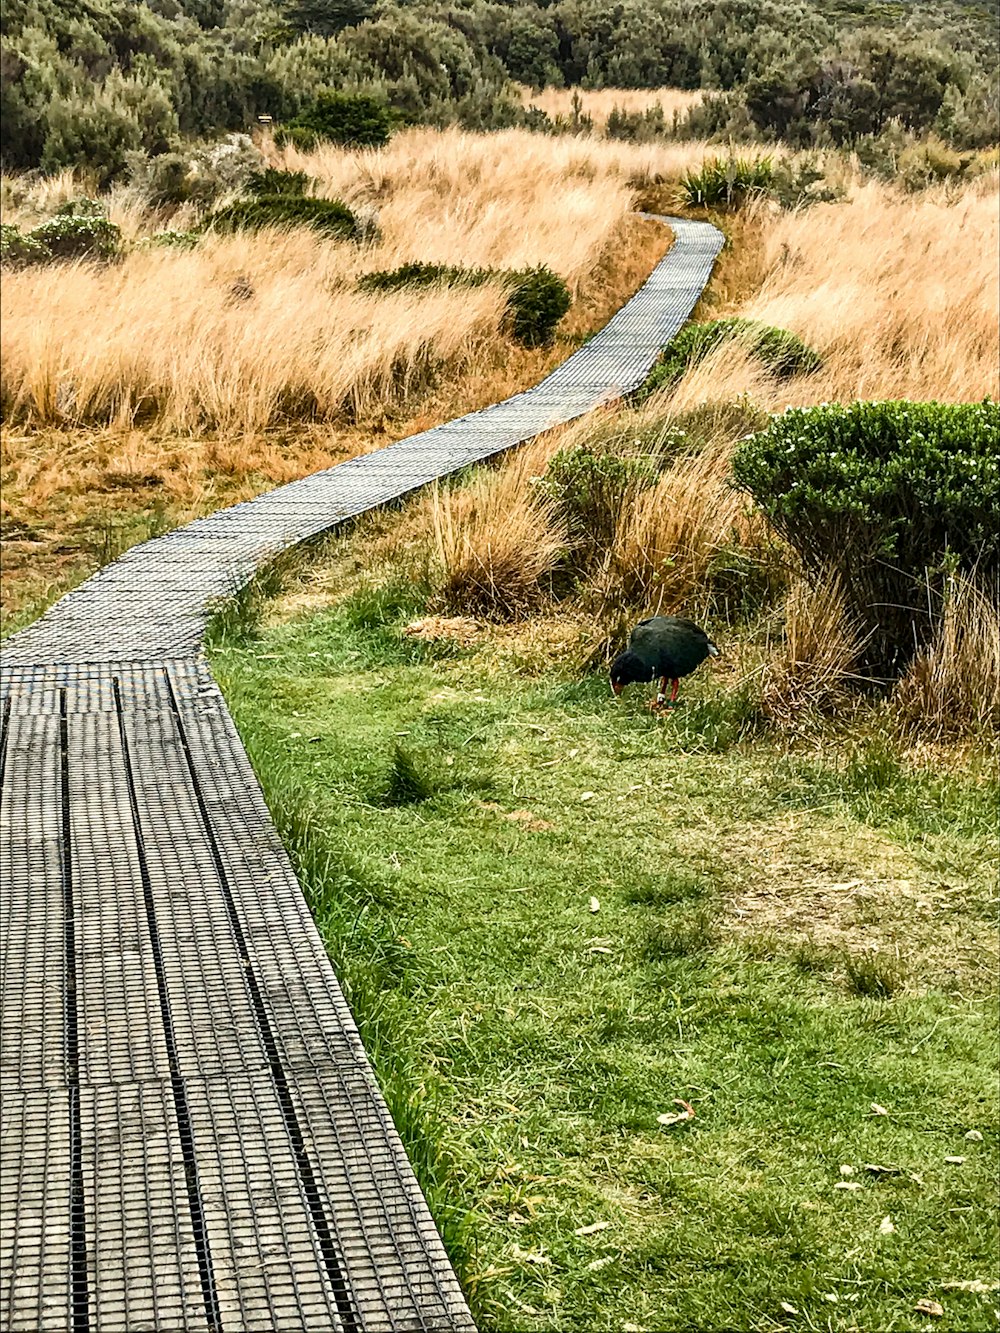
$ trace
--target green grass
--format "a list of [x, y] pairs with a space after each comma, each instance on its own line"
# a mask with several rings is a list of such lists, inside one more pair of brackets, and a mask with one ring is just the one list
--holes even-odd
[[[927, 1326], [915, 1303], [940, 1300], [939, 1329], [992, 1329], [996, 1294], [947, 1286], [996, 1277], [997, 1043], [993, 876], [995, 788], [975, 764], [957, 773], [912, 771], [876, 737], [786, 755], [773, 747], [748, 696], [723, 689], [707, 668], [684, 685], [685, 705], [658, 722], [635, 691], [615, 702], [604, 680], [541, 668], [499, 672], [490, 642], [469, 649], [405, 638], [400, 629], [424, 604], [419, 585], [366, 585], [338, 605], [245, 635], [217, 636], [212, 659], [299, 874], [401, 1133], [483, 1329], [913, 1329]], [[694, 1121], [662, 1127], [677, 1097], [695, 1106]]]

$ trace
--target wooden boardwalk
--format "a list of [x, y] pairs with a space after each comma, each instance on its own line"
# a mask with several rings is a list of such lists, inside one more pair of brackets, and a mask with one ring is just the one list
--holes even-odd
[[87, 1333], [196, 1330], [379, 1333], [474, 1330], [469, 1311], [377, 1086], [352, 1020], [223, 699], [200, 652], [210, 606], [245, 583], [264, 560], [318, 532], [577, 416], [634, 388], [688, 316], [711, 273], [723, 237], [708, 224], [672, 219], [676, 243], [642, 288], [593, 339], [534, 390], [210, 516], [129, 551], [8, 641], [0, 658], [2, 685], [0, 896], [0, 1076], [2, 1083], [0, 1193], [0, 1331]]

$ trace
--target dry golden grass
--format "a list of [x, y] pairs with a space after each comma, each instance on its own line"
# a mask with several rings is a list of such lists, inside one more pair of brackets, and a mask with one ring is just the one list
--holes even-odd
[[551, 573], [567, 546], [567, 536], [555, 513], [554, 506], [531, 487], [531, 478], [541, 472], [554, 445], [549, 439], [521, 449], [501, 471], [477, 477], [471, 485], [460, 490], [435, 491], [430, 503], [437, 557], [441, 573], [439, 588], [445, 606], [465, 613], [504, 620], [516, 618], [538, 607], [545, 577]]
[[589, 116], [597, 129], [603, 129], [611, 112], [616, 108], [631, 113], [641, 113], [655, 106], [661, 107], [668, 125], [676, 115], [681, 116], [703, 100], [703, 92], [668, 88], [646, 89], [622, 89], [608, 88], [597, 90], [567, 88], [559, 89], [550, 87], [537, 91], [522, 85], [519, 89], [523, 104], [527, 107], [536, 107], [551, 118], [561, 117], [569, 121], [573, 114], [574, 97], [578, 98], [581, 114]]
[[722, 550], [741, 540], [750, 543], [753, 521], [744, 498], [727, 485], [732, 445], [725, 442], [710, 444], [700, 451], [680, 458], [669, 467], [657, 484], [642, 491], [624, 506], [599, 584], [604, 599], [610, 604], [626, 604], [648, 608], [648, 614], [671, 614], [690, 605], [705, 585], [712, 562]]
[[[620, 242], [635, 192], [627, 182], [651, 169], [657, 152], [595, 142], [557, 141], [519, 131], [489, 136], [415, 129], [398, 136], [383, 150], [353, 153], [327, 145], [308, 156], [289, 149], [273, 159], [315, 177], [317, 192], [377, 213], [383, 239], [371, 248], [325, 241], [305, 230], [207, 238], [193, 251], [133, 249], [117, 266], [59, 265], [7, 274], [2, 290], [3, 396], [9, 418], [37, 425], [102, 423], [123, 431], [153, 419], [168, 430], [254, 433], [292, 419], [333, 420], [345, 411], [357, 417], [413, 401], [444, 377], [488, 372], [508, 358], [497, 355], [497, 327], [505, 301], [501, 288], [364, 295], [354, 289], [359, 274], [413, 260], [515, 268], [545, 263], [562, 273], [577, 297], [611, 245]], [[111, 198], [111, 211], [129, 235], [163, 225], [163, 214], [143, 214], [134, 195], [122, 190]], [[68, 175], [30, 191], [21, 208], [51, 206], [80, 189]], [[679, 164], [697, 150], [686, 145], [681, 153], [666, 147], [659, 156]], [[616, 304], [628, 293], [616, 286]]]
[[792, 586], [785, 601], [783, 635], [779, 649], [770, 656], [762, 674], [761, 703], [764, 715], [780, 725], [791, 725], [806, 711], [817, 713], [832, 711], [844, 701], [848, 682], [855, 671], [861, 647], [858, 629], [851, 625], [845, 611], [843, 594], [836, 577], [815, 585], [799, 580]]
[[930, 739], [942, 739], [987, 729], [1000, 730], [1000, 588], [986, 589], [970, 578], [958, 577], [952, 581], [934, 642], [916, 657], [895, 690], [894, 711], [908, 729]]
[[965, 186], [906, 195], [874, 182], [854, 188], [849, 202], [816, 206], [804, 211], [761, 216], [759, 262], [762, 278], [758, 291], [715, 308], [713, 314], [736, 313], [796, 332], [824, 357], [822, 371], [781, 384], [762, 374], [759, 366], [737, 350], [724, 348], [692, 370], [660, 407], [680, 411], [707, 400], [732, 398], [747, 392], [764, 408], [861, 399], [972, 401], [1000, 393], [997, 333], [1000, 305], [1000, 177], [995, 171]]

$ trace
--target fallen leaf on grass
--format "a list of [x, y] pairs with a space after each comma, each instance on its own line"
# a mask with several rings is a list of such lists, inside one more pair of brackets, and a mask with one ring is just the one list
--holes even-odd
[[888, 1116], [889, 1113], [887, 1109], [877, 1103], [873, 1102], [871, 1105], [871, 1110], [873, 1114], [880, 1116]]
[[902, 1168], [895, 1166], [885, 1166], [867, 1162], [864, 1166], [864, 1170], [870, 1174], [878, 1176], [894, 1176], [903, 1174]]
[[927, 1299], [922, 1299], [916, 1303], [914, 1308], [917, 1313], [938, 1317], [942, 1317], [945, 1312], [943, 1306], [939, 1303], [933, 1300]]
[[591, 800], [595, 797], [595, 793], [592, 791], [586, 791], [581, 794], [580, 798], [581, 802], [586, 802]]
[[983, 1142], [983, 1137], [982, 1133], [975, 1129], [971, 1129], [964, 1134], [965, 1141], [976, 1142]]
[[604, 1256], [593, 1261], [586, 1265], [586, 1270], [591, 1272], [596, 1271], [614, 1262], [614, 1256]]
[[862, 1189], [862, 1185], [860, 1182], [852, 1181], [839, 1181], [835, 1183], [834, 1188], [840, 1190], [854, 1191]]
[[839, 1303], [839, 1296], [833, 1292], [826, 1293], [822, 1293], [822, 1299], [832, 1304], [836, 1304]]
[[536, 1252], [525, 1251], [515, 1245], [512, 1250], [512, 1257], [516, 1260], [527, 1263], [540, 1266], [550, 1265], [551, 1261], [547, 1256]]
[[684, 1100], [675, 1098], [673, 1104], [683, 1109], [676, 1113], [662, 1113], [657, 1116], [657, 1123], [664, 1127], [668, 1127], [695, 1119], [695, 1112], [692, 1106]]
[[798, 1315], [799, 1313], [796, 1307], [785, 1301], [779, 1302], [779, 1307], [785, 1314], [792, 1315]]
[[588, 1236], [608, 1228], [611, 1224], [607, 1220], [602, 1220], [579, 1228], [574, 1231], [574, 1235], [579, 1236]]
[[530, 831], [550, 831], [554, 826], [551, 822], [536, 817], [533, 812], [523, 809], [507, 812], [497, 802], [479, 802], [480, 808], [500, 815], [506, 820], [520, 824]]
[[890, 1216], [887, 1216], [882, 1219], [878, 1229], [880, 1234], [886, 1235], [895, 1233], [896, 1229]]
[[848, 1177], [854, 1175], [854, 1167], [849, 1164], [840, 1164], [839, 1171], [841, 1176]]
[[598, 954], [610, 955], [612, 951], [609, 947], [603, 946], [593, 946], [589, 948], [588, 952]]
[[946, 1282], [941, 1284], [942, 1289], [959, 1291], [977, 1294], [986, 1294], [1000, 1289], [1000, 1280], [995, 1280], [991, 1282], [987, 1282], [977, 1279]]
[[947, 1164], [954, 1165], [961, 1165], [965, 1163], [966, 1159], [964, 1156], [946, 1156], [944, 1160]]
[[592, 914], [596, 914], [600, 909], [600, 903], [596, 896], [591, 896], [589, 900], [589, 909]]

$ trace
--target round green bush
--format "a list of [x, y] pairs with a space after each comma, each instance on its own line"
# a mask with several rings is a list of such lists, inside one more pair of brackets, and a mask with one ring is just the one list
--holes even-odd
[[276, 132], [277, 144], [291, 143], [307, 151], [322, 139], [350, 147], [382, 147], [388, 140], [392, 130], [392, 117], [388, 105], [378, 98], [365, 94], [348, 94], [326, 90], [320, 93], [312, 103]]
[[22, 267], [35, 263], [43, 262], [51, 257], [48, 247], [31, 233], [24, 233], [14, 224], [0, 224], [0, 264], [9, 267]]
[[311, 178], [303, 171], [290, 172], [266, 166], [263, 170], [249, 173], [246, 183], [246, 192], [255, 197], [303, 196]]
[[570, 293], [564, 281], [544, 265], [512, 274], [512, 288], [508, 303], [511, 331], [516, 340], [528, 347], [547, 345], [552, 341], [556, 325], [569, 309], [571, 304]]
[[104, 217], [91, 214], [80, 215], [72, 213], [55, 216], [31, 231], [30, 236], [44, 245], [54, 259], [109, 259], [118, 255], [121, 244], [121, 232], [119, 227]]
[[338, 201], [284, 194], [239, 201], [209, 214], [204, 226], [218, 232], [230, 233], [242, 230], [258, 230], [270, 227], [281, 228], [308, 227], [330, 237], [355, 240], [360, 238], [361, 228], [353, 213], [342, 203]]
[[738, 447], [731, 466], [736, 485], [748, 493], [798, 555], [807, 574], [820, 578], [835, 572], [844, 588], [848, 611], [865, 632], [864, 665], [870, 674], [888, 680], [899, 674], [935, 629], [934, 609], [951, 570], [964, 569], [989, 582], [1000, 577], [1000, 404], [988, 400], [974, 404], [871, 402], [788, 410]]
[[815, 372], [823, 365], [819, 355], [791, 331], [740, 318], [734, 317], [702, 323], [687, 324], [666, 348], [637, 393], [640, 401], [658, 389], [674, 387], [688, 369], [700, 362], [725, 341], [737, 340], [777, 378], [782, 379], [795, 375]]
[[577, 563], [586, 563], [605, 554], [614, 539], [623, 505], [627, 498], [655, 483], [659, 473], [654, 458], [620, 453], [613, 449], [582, 444], [556, 452], [549, 462], [544, 475], [536, 483], [538, 490], [552, 502], [565, 525], [576, 552]]
[[358, 282], [359, 291], [390, 292], [406, 288], [438, 285], [475, 287], [490, 282], [503, 282], [509, 289], [506, 319], [513, 337], [524, 345], [531, 347], [548, 344], [552, 339], [556, 325], [570, 307], [571, 299], [565, 282], [545, 266], [522, 271], [452, 266], [412, 262], [393, 270], [377, 271], [364, 275]]

